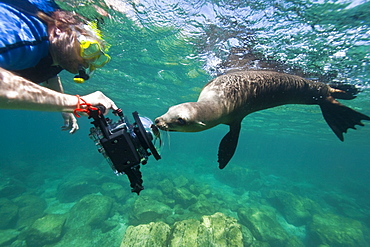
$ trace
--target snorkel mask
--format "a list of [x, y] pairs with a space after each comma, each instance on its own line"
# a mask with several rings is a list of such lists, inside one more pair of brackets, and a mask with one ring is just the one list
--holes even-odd
[[[95, 70], [97, 68], [101, 68], [111, 60], [110, 56], [106, 54], [98, 41], [87, 37], [83, 35], [78, 32], [78, 36], [77, 38], [80, 44], [80, 56], [88, 63], [88, 67], [86, 68], [82, 66], [79, 69], [79, 74], [73, 78], [76, 83], [82, 83], [86, 80], [88, 80]], [[85, 29], [89, 30], [97, 37], [101, 40], [99, 32], [89, 25], [84, 25]]]

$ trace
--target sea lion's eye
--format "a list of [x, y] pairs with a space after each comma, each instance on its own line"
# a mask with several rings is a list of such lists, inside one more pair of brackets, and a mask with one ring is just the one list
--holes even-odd
[[178, 118], [177, 121], [180, 125], [185, 125], [186, 123], [186, 121], [182, 118]]

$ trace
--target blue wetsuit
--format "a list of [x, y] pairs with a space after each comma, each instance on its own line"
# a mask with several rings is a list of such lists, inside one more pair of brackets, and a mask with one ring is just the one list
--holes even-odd
[[[53, 11], [58, 7], [53, 1], [43, 0], [28, 0], [32, 5], [28, 3], [23, 6], [22, 2], [27, 2], [27, 0], [14, 0], [8, 4], [3, 2], [8, 2], [10, 1], [0, 0], [0, 67], [14, 72], [28, 79], [38, 83], [51, 78], [58, 74], [63, 69], [56, 66], [52, 66], [52, 59], [49, 52], [49, 44], [47, 30], [47, 25], [31, 13], [39, 10], [49, 13]], [[37, 7], [33, 9], [26, 6]], [[16, 2], [20, 3], [18, 7]]]

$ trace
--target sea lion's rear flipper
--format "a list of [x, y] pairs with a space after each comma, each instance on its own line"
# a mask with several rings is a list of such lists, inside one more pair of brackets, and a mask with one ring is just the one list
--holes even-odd
[[355, 125], [365, 126], [360, 120], [369, 120], [370, 122], [370, 117], [365, 115], [350, 108], [341, 104], [337, 101], [332, 98], [320, 104], [320, 107], [325, 120], [336, 135], [341, 141], [344, 141], [343, 133], [346, 133], [349, 128], [356, 129]]
[[223, 138], [220, 143], [218, 153], [218, 158], [219, 168], [222, 169], [226, 166], [234, 154], [237, 146], [240, 131], [241, 127], [241, 121], [237, 122], [239, 123], [235, 123], [231, 125], [230, 126], [230, 130]]

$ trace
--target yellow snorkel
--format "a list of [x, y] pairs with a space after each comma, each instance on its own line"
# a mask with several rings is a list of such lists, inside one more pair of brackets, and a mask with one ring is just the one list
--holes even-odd
[[83, 83], [90, 78], [89, 74], [87, 74], [85, 69], [84, 68], [80, 68], [82, 69], [79, 69], [79, 74], [75, 76], [73, 80], [75, 81], [73, 82], [79, 83]]
[[73, 79], [75, 83], [77, 83], [81, 84], [85, 82], [85, 79], [84, 79], [78, 75], [79, 76], [75, 76]]

